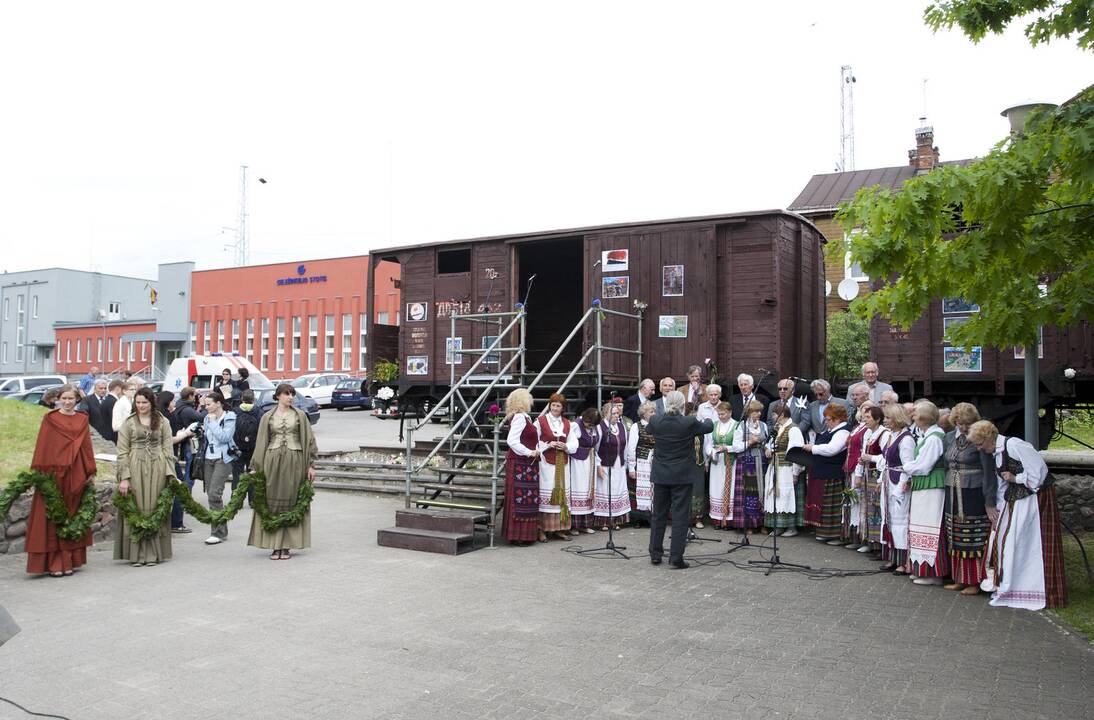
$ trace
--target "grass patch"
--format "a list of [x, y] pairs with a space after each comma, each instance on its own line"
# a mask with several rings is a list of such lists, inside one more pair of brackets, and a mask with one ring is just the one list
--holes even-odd
[[[1088, 640], [1094, 640], [1094, 587], [1088, 579], [1078, 543], [1066, 530], [1062, 530], [1063, 538], [1063, 546], [1069, 603], [1068, 607], [1049, 611], [1082, 633]], [[1094, 532], [1080, 532], [1079, 535], [1090, 557], [1094, 552]], [[1089, 558], [1094, 562], [1094, 557]]]
[[[1058, 418], [1057, 428], [1090, 446], [1094, 446], [1094, 414], [1089, 411], [1074, 411]], [[1073, 450], [1090, 451], [1090, 448], [1070, 438], [1059, 437], [1052, 440], [1049, 446], [1049, 450]]]
[[44, 415], [47, 411], [44, 407], [6, 399], [0, 399], [0, 486], [4, 485], [21, 471], [29, 467], [32, 459], [38, 431]]

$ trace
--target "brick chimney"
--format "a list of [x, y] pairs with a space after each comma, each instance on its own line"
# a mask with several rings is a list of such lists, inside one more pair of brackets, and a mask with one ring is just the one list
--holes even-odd
[[920, 118], [921, 126], [915, 131], [916, 141], [916, 148], [908, 151], [910, 165], [915, 168], [917, 174], [923, 174], [929, 172], [939, 164], [939, 153], [938, 148], [933, 146], [933, 127], [925, 125], [926, 118]]

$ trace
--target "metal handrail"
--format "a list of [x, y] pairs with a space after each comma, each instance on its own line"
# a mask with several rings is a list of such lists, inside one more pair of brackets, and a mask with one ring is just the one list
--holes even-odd
[[[415, 426], [411, 430], [419, 430], [429, 422], [437, 411], [447, 403], [451, 396], [464, 381], [469, 376], [482, 364], [487, 354], [482, 354], [458, 382], [453, 385], [442, 399], [436, 403], [431, 411]], [[488, 349], [495, 350], [505, 335], [512, 331], [514, 327], [521, 321], [525, 312], [521, 307], [514, 318], [504, 330], [499, 332], [498, 336]], [[519, 351], [514, 357], [523, 357], [523, 351]], [[506, 366], [507, 370], [512, 363]]]

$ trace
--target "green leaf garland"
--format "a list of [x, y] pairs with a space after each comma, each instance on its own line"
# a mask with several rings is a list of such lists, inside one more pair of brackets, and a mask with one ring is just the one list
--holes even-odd
[[0, 495], [0, 519], [6, 517], [14, 501], [26, 491], [33, 488], [38, 490], [43, 499], [47, 519], [55, 525], [58, 536], [66, 540], [77, 540], [84, 537], [99, 515], [99, 506], [94, 483], [89, 481], [85, 485], [77, 511], [70, 515], [62, 494], [53, 475], [34, 470], [26, 470], [19, 473], [16, 479], [6, 487]]

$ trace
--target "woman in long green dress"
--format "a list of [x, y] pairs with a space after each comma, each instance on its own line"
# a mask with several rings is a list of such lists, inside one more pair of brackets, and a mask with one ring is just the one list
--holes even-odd
[[[251, 464], [251, 469], [263, 471], [266, 479], [266, 495], [269, 512], [276, 514], [290, 510], [295, 505], [300, 484], [303, 480], [314, 481], [313, 463], [317, 452], [315, 437], [306, 414], [292, 405], [296, 390], [290, 385], [281, 383], [275, 391], [276, 407], [261, 417]], [[264, 530], [257, 512], [253, 515], [248, 545], [272, 550], [270, 560], [288, 559], [292, 556], [290, 550], [310, 547], [310, 507], [298, 525], [281, 528], [271, 532]]]
[[[148, 388], [141, 388], [134, 394], [133, 411], [123, 422], [119, 429], [117, 443], [117, 458], [118, 492], [123, 495], [132, 493], [138, 511], [146, 515], [151, 514], [161, 493], [170, 479], [176, 477], [170, 422], [156, 410], [154, 393]], [[166, 516], [159, 533], [138, 541], [132, 534], [124, 515], [118, 515], [113, 559], [129, 560], [134, 567], [153, 566], [172, 557], [170, 518]]]

